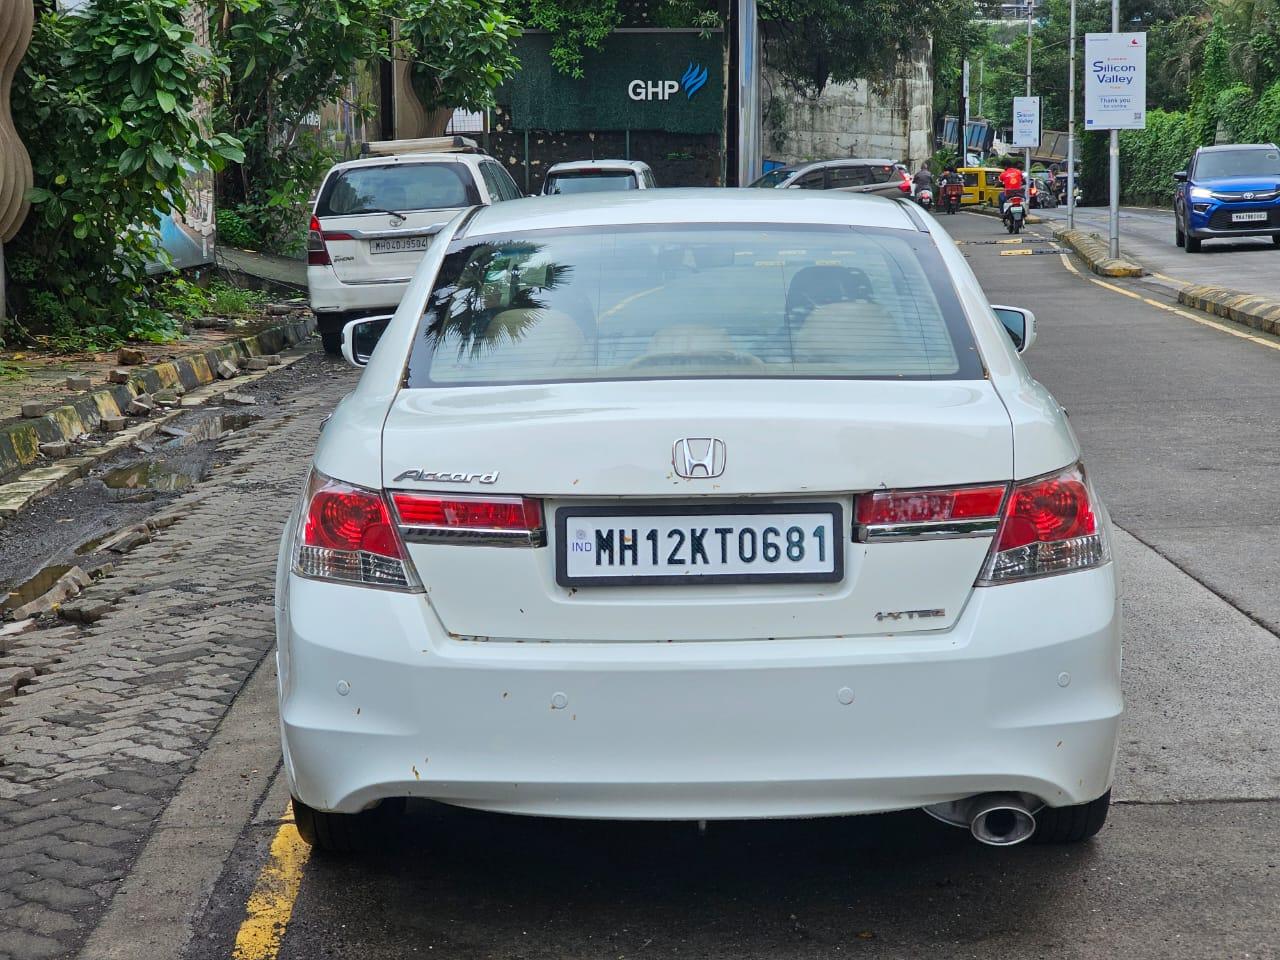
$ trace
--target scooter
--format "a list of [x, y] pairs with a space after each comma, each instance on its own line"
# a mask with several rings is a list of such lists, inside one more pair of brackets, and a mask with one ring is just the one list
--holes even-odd
[[1021, 193], [1015, 193], [1007, 196], [1002, 208], [1002, 220], [1009, 234], [1019, 234], [1024, 224], [1026, 216], [1025, 201]]
[[915, 193], [915, 200], [924, 209], [929, 210], [933, 208], [934, 202], [934, 197], [932, 188], [926, 186], [918, 187]]
[[963, 185], [958, 182], [948, 182], [941, 188], [941, 208], [948, 214], [955, 214], [960, 208], [963, 190]]

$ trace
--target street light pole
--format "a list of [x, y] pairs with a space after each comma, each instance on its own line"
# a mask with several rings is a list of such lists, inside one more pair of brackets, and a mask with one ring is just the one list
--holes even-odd
[[[1031, 97], [1032, 85], [1031, 75], [1032, 55], [1032, 18], [1034, 6], [1034, 0], [1027, 0], [1027, 36], [1026, 59], [1025, 92], [1027, 97]], [[1028, 192], [1031, 173], [1031, 149], [1029, 145], [1025, 150], [1024, 159], [1024, 171]]]
[[[1120, 186], [1119, 163], [1119, 130], [1112, 127], [1110, 131], [1109, 155], [1109, 254], [1112, 259], [1118, 259], [1120, 255], [1119, 242], [1119, 200]], [[1112, 18], [1112, 33], [1116, 35], [1119, 31], [1119, 11], [1118, 0], [1112, 0], [1111, 6]]]
[[1067, 186], [1068, 228], [1074, 231], [1075, 225], [1075, 81], [1076, 71], [1075, 67], [1076, 49], [1076, 0], [1070, 1], [1069, 54], [1069, 92], [1068, 115]]

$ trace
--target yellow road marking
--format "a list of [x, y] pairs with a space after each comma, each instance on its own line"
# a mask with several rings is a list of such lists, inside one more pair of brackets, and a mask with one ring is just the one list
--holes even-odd
[[1034, 251], [1030, 249], [1012, 249], [1010, 250], [1003, 250], [998, 252], [1000, 256], [1032, 255]]
[[232, 956], [234, 960], [275, 960], [292, 913], [301, 881], [303, 869], [309, 857], [310, 848], [298, 834], [290, 812], [282, 821], [272, 841], [269, 856], [247, 904], [246, 917], [238, 931]]
[[[1280, 350], [1280, 341], [1254, 335], [1232, 325], [1228, 325], [1149, 298], [1094, 277], [1086, 277], [1094, 284], [1133, 299], [1137, 299], [1146, 304], [1233, 336], [1275, 350]], [[1070, 260], [1067, 253], [1064, 249], [1061, 253], [1061, 260], [1070, 272], [1078, 276], [1084, 277]]]

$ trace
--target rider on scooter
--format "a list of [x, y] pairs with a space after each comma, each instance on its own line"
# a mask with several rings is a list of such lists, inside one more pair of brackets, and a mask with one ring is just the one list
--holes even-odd
[[1004, 171], [1000, 174], [999, 179], [1004, 188], [999, 195], [999, 206], [1003, 210], [1007, 195], [1014, 193], [1022, 193], [1024, 182], [1023, 174], [1017, 162], [1012, 160]]

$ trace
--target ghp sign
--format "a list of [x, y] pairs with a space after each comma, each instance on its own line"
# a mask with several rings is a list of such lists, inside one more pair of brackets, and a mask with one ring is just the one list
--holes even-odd
[[679, 80], [670, 79], [650, 81], [635, 78], [629, 82], [627, 89], [630, 99], [636, 101], [667, 101], [683, 90], [687, 99], [691, 99], [708, 81], [708, 71], [706, 67], [690, 62], [684, 73]]

